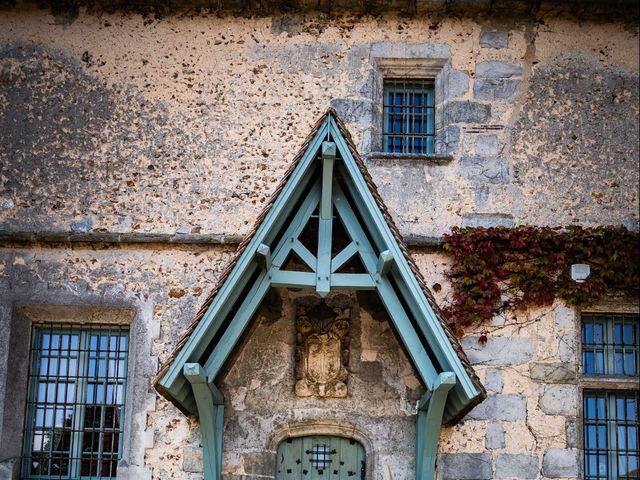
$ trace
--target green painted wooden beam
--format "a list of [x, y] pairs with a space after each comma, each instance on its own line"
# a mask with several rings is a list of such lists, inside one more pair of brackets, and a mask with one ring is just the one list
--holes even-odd
[[317, 265], [317, 259], [315, 255], [309, 251], [299, 239], [295, 239], [293, 243], [292, 248], [299, 258], [314, 272]]
[[332, 194], [333, 168], [336, 157], [336, 146], [334, 142], [323, 142], [322, 147], [322, 197], [320, 211], [320, 218], [325, 220], [330, 218], [332, 214]]
[[323, 142], [322, 147], [322, 192], [321, 196], [318, 235], [318, 247], [316, 268], [314, 270], [316, 273], [316, 291], [320, 297], [326, 297], [329, 293], [331, 289], [331, 264], [332, 230], [333, 226], [332, 222], [333, 212], [332, 192], [334, 163], [336, 158], [336, 147], [334, 142]]
[[199, 363], [186, 363], [183, 368], [184, 377], [190, 382], [196, 400], [202, 438], [204, 476], [205, 480], [221, 480], [223, 420], [224, 412], [224, 404], [222, 394], [212, 383], [208, 382], [204, 370]]
[[272, 269], [270, 273], [270, 279], [271, 285], [275, 287], [298, 288], [312, 288], [316, 286], [316, 274], [313, 272], [285, 271]]
[[376, 283], [372, 277], [368, 274], [335, 274], [331, 274], [331, 288], [340, 289], [369, 290], [376, 290]]
[[420, 408], [418, 412], [416, 437], [416, 480], [434, 480], [437, 449], [446, 401], [449, 391], [456, 385], [456, 375], [452, 372], [444, 372], [439, 375], [432, 391], [424, 393], [426, 397], [420, 403]]
[[348, 245], [333, 258], [331, 262], [331, 272], [333, 273], [338, 270], [352, 258], [358, 253], [358, 247], [352, 242]]

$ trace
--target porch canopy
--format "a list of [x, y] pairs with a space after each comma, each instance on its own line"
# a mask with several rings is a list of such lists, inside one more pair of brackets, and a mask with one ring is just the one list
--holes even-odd
[[[418, 479], [432, 479], [441, 423], [454, 423], [485, 397], [485, 392], [456, 339], [448, 328], [440, 310], [406, 247], [346, 129], [333, 110], [328, 110], [319, 120], [256, 223], [252, 232], [240, 245], [236, 254], [168, 361], [162, 366], [154, 382], [157, 390], [185, 413], [200, 416], [203, 437], [205, 480], [220, 479], [224, 398], [214, 383], [249, 325], [263, 299], [271, 287], [313, 288], [323, 298], [335, 289], [376, 291], [388, 313], [394, 328], [427, 391], [420, 402], [417, 419], [416, 464]], [[289, 268], [293, 257], [297, 268]]]

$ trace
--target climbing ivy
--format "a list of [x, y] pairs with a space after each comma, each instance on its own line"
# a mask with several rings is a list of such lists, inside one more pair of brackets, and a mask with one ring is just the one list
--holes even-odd
[[[454, 228], [450, 234], [444, 236], [444, 250], [454, 255], [455, 261], [449, 275], [454, 290], [451, 300], [443, 311], [457, 331], [465, 326], [482, 324], [496, 315], [522, 308], [550, 305], [556, 297], [576, 306], [587, 306], [595, 303], [609, 292], [621, 292], [636, 298], [640, 290], [639, 247], [639, 235], [622, 227], [581, 228], [575, 226], [564, 228], [521, 226], [514, 228]], [[582, 284], [571, 279], [570, 266], [577, 263], [585, 263], [591, 266], [591, 274]]]

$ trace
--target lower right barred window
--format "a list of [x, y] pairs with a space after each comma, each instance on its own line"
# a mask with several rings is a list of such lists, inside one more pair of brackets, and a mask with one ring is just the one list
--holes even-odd
[[584, 476], [585, 480], [640, 479], [640, 470], [639, 432], [640, 428], [638, 409], [639, 403], [638, 378], [640, 359], [639, 330], [639, 316], [615, 314], [582, 314], [582, 372], [583, 384], [587, 386], [583, 391], [583, 422]]

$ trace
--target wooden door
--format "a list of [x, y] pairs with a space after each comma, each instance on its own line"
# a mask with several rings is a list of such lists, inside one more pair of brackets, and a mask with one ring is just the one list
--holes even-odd
[[365, 452], [363, 446], [358, 442], [351, 439], [338, 437], [314, 435], [314, 436], [299, 437], [286, 439], [278, 446], [276, 468], [276, 480], [365, 480]]

